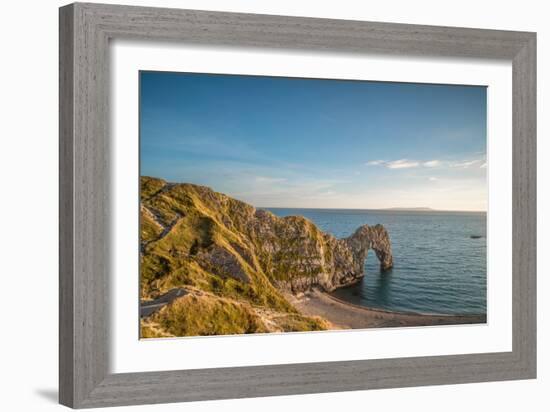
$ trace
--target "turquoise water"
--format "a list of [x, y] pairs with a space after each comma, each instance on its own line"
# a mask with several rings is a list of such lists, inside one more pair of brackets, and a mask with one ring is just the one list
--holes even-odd
[[[361, 282], [353, 286], [337, 290], [333, 294], [343, 300], [363, 306], [400, 311], [447, 314], [486, 314], [486, 214], [470, 212], [420, 212], [373, 210], [307, 209], [293, 209], [272, 208], [268, 210], [279, 216], [301, 215], [313, 221], [317, 226], [339, 238], [350, 236], [360, 225], [382, 223], [389, 232], [394, 256], [394, 268], [381, 274], [376, 256], [370, 251], [365, 264], [366, 275]], [[476, 240], [470, 236], [482, 236]]]

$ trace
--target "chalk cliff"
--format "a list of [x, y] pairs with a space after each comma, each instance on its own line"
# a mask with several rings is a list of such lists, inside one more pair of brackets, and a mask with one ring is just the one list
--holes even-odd
[[[389, 236], [383, 225], [360, 226], [349, 238], [339, 239], [322, 231], [310, 221], [301, 216], [278, 217], [266, 210], [262, 210], [205, 187], [189, 184], [171, 184], [159, 179], [141, 177], [141, 299], [154, 299], [175, 288], [184, 288], [188, 292], [182, 301], [204, 304], [206, 298], [216, 302], [207, 309], [218, 313], [220, 307], [226, 309], [228, 304], [245, 306], [237, 310], [252, 313], [254, 331], [323, 329], [326, 325], [320, 320], [299, 315], [285, 297], [285, 293], [299, 293], [315, 287], [327, 291], [354, 283], [364, 276], [364, 264], [369, 248], [374, 250], [384, 271], [392, 267], [393, 261]], [[152, 316], [152, 321], [157, 321], [157, 327], [165, 332], [167, 322], [160, 326], [162, 315], [175, 308], [168, 308]]]

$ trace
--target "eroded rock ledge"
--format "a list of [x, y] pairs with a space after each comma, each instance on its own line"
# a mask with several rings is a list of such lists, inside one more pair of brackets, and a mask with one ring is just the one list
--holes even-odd
[[[390, 239], [387, 230], [381, 225], [359, 227], [351, 237], [342, 240], [322, 231], [314, 224], [302, 216], [277, 217], [269, 211], [258, 209], [205, 187], [189, 184], [169, 184], [158, 179], [142, 178], [142, 220], [141, 228], [143, 250], [142, 261], [142, 297], [153, 297], [174, 287], [188, 285], [232, 296], [239, 294], [250, 301], [278, 307], [285, 304], [276, 289], [298, 293], [315, 287], [328, 291], [357, 282], [364, 276], [364, 264], [369, 249], [374, 250], [383, 271], [392, 268], [393, 262]], [[226, 283], [229, 278], [238, 284]]]
[[[364, 268], [369, 249], [374, 251], [380, 263], [381, 270], [385, 271], [390, 269], [393, 265], [393, 257], [389, 235], [385, 227], [379, 224], [374, 226], [364, 225], [360, 227], [349, 238], [337, 239], [326, 233], [322, 233], [324, 243], [318, 247], [310, 249], [307, 244], [302, 247], [296, 245], [297, 253], [308, 257], [303, 265], [297, 262], [293, 274], [288, 280], [279, 283], [279, 287], [290, 289], [293, 293], [305, 291], [314, 287], [318, 287], [329, 292], [341, 287], [347, 286], [356, 283], [365, 275]], [[300, 274], [309, 272], [318, 272], [315, 276], [304, 276]]]

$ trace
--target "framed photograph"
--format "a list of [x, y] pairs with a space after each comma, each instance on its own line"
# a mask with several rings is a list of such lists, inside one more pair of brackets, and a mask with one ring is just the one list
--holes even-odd
[[60, 8], [60, 403], [75, 408], [265, 396], [536, 378], [536, 37], [535, 33], [76, 3]]

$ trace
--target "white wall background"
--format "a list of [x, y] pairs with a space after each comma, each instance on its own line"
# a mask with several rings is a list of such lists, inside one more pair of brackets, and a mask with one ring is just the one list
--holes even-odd
[[[62, 409], [57, 403], [57, 241], [57, 219], [58, 115], [57, 80], [58, 61], [57, 8], [65, 3], [55, 0], [4, 2], [2, 6], [1, 42], [3, 54], [0, 79], [0, 175], [2, 179], [0, 187], [0, 271], [2, 290], [1, 308], [3, 317], [0, 329], [0, 373], [2, 388], [0, 403], [4, 410], [40, 411]], [[538, 31], [538, 154], [538, 212], [538, 254], [539, 376], [538, 380], [325, 394], [136, 407], [132, 410], [157, 411], [186, 410], [191, 411], [235, 410], [246, 411], [314, 410], [323, 411], [347, 409], [433, 411], [495, 410], [504, 411], [526, 410], [533, 411], [549, 410], [550, 364], [548, 353], [550, 330], [550, 304], [547, 298], [549, 262], [542, 260], [550, 245], [550, 220], [545, 212], [549, 210], [550, 188], [544, 183], [550, 172], [550, 164], [544, 161], [550, 153], [550, 142], [544, 138], [549, 132], [548, 104], [544, 97], [550, 93], [549, 61], [550, 55], [550, 29], [545, 1], [466, 0], [450, 2], [421, 0], [390, 0], [374, 2], [344, 0], [328, 1], [266, 0], [262, 1], [226, 0], [135, 1], [125, 0], [126, 4], [303, 16], [534, 31]]]

